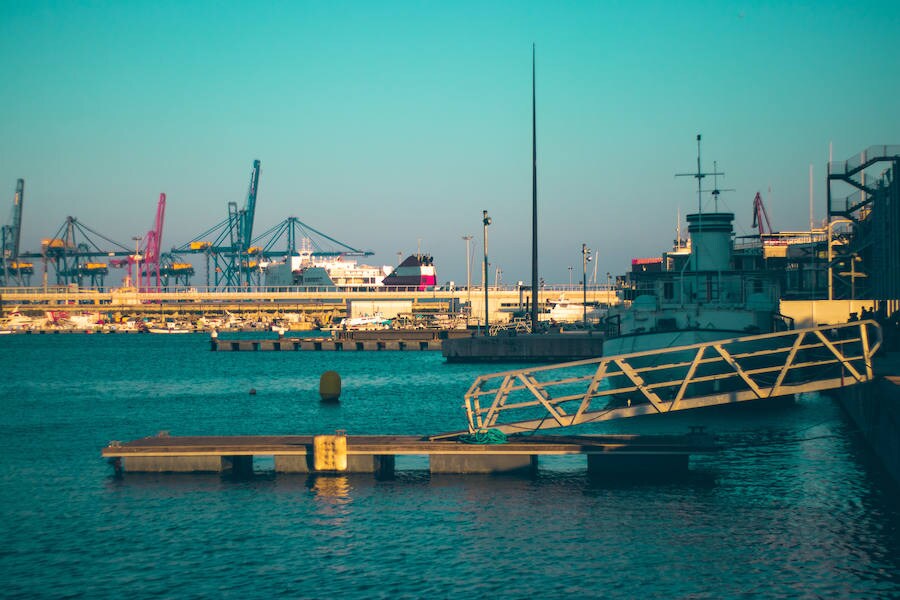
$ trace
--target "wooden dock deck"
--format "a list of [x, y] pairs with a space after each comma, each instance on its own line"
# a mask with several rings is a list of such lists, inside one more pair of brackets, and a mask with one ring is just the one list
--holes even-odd
[[622, 473], [687, 471], [689, 455], [696, 453], [716, 451], [717, 447], [711, 435], [698, 430], [685, 435], [655, 435], [511, 436], [502, 444], [474, 444], [450, 439], [433, 440], [423, 437], [387, 435], [368, 436], [324, 435], [258, 436], [170, 436], [165, 434], [124, 442], [112, 442], [102, 450], [102, 456], [109, 459], [117, 473], [132, 472], [231, 472], [235, 474], [253, 474], [253, 457], [274, 457], [275, 473], [369, 473], [381, 478], [393, 477], [396, 457], [400, 455], [427, 455], [430, 473], [532, 473], [537, 469], [539, 456], [586, 455], [588, 472]]

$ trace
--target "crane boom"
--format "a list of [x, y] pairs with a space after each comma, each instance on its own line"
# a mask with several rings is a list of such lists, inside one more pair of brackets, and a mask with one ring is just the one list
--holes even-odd
[[19, 256], [22, 220], [22, 214], [24, 198], [24, 179], [19, 178], [17, 182], [16, 190], [13, 207], [12, 234], [11, 253], [10, 260], [17, 260]]
[[[155, 275], [157, 290], [160, 286], [160, 252], [163, 229], [166, 200], [166, 193], [161, 193], [159, 198], [154, 226], [154, 228], [147, 233], [145, 237], [143, 274], [138, 272], [139, 288], [151, 288], [151, 277]], [[146, 283], [143, 282], [143, 275], [146, 275]]]
[[251, 175], [247, 199], [244, 210], [242, 212], [240, 223], [240, 229], [241, 251], [246, 252], [249, 248], [251, 244], [259, 177], [260, 173], [260, 160], [254, 160]]
[[752, 227], [757, 228], [760, 235], [768, 234], [772, 234], [772, 227], [760, 193], [757, 191], [753, 205], [753, 220]]

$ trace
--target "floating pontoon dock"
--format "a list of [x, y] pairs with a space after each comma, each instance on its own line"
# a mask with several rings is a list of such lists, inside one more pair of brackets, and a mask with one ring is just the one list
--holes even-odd
[[697, 429], [686, 435], [512, 436], [503, 444], [476, 444], [453, 440], [434, 440], [412, 436], [348, 436], [339, 434], [316, 436], [237, 436], [215, 437], [203, 436], [179, 437], [163, 434], [127, 442], [112, 442], [101, 451], [118, 472], [179, 472], [183, 473], [228, 472], [237, 475], [252, 475], [254, 457], [274, 457], [275, 473], [370, 473], [381, 479], [393, 476], [396, 456], [428, 456], [430, 473], [487, 473], [494, 474], [531, 473], [537, 468], [539, 456], [587, 455], [588, 472], [619, 473], [675, 472], [687, 470], [689, 456], [694, 453], [715, 451], [714, 437]]

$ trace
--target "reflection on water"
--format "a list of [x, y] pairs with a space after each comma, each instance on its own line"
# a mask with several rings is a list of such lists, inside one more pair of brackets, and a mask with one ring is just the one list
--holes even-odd
[[321, 506], [342, 506], [351, 503], [350, 491], [351, 486], [347, 475], [314, 475], [309, 477], [309, 486], [316, 500], [321, 502]]

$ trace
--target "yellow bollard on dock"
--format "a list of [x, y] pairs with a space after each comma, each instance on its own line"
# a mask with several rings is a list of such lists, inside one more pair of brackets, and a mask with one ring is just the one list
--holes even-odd
[[341, 392], [341, 379], [339, 374], [334, 371], [326, 371], [321, 376], [319, 390], [322, 402], [335, 402], [339, 400]]
[[343, 434], [339, 433], [335, 435], [318, 435], [313, 437], [313, 462], [315, 471], [347, 471], [347, 437]]

